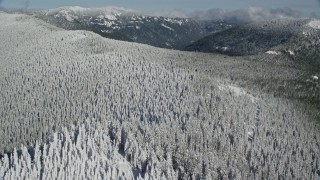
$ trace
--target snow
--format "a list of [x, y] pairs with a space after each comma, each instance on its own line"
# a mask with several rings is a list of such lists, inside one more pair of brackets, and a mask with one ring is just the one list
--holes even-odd
[[183, 23], [183, 22], [184, 21], [170, 18], [165, 18], [164, 20], [171, 23], [178, 24], [181, 26]]
[[280, 55], [281, 53], [280, 52], [272, 51], [268, 51], [265, 53], [275, 55]]
[[67, 21], [73, 22], [72, 21], [74, 20], [71, 16], [67, 14], [65, 17]]
[[59, 13], [59, 14], [54, 15], [55, 18], [64, 17], [67, 21], [72, 22], [76, 19], [80, 18], [79, 17], [73, 14], [66, 10], [61, 10]]
[[103, 19], [107, 19], [111, 21], [116, 21], [117, 19], [116, 15], [106, 14], [102, 15], [100, 15], [96, 18]]
[[248, 134], [248, 140], [252, 141], [254, 137], [254, 133], [252, 131], [248, 131], [247, 136]]
[[230, 91], [236, 96], [248, 96], [246, 97], [250, 98], [251, 102], [255, 103], [257, 99], [255, 97], [248, 93], [243, 89], [242, 88], [230, 85], [223, 85], [221, 84], [218, 86], [219, 90], [224, 91]]
[[308, 33], [303, 31], [303, 33], [301, 33], [307, 37], [308, 35]]
[[295, 53], [291, 50], [288, 51], [290, 55], [295, 55]]
[[174, 31], [174, 29], [170, 27], [163, 24], [161, 24], [161, 26], [166, 28], [170, 30], [170, 31]]
[[222, 47], [223, 52], [224, 51], [226, 51], [230, 48], [228, 47]]
[[114, 20], [112, 21], [117, 20], [117, 17], [114, 15], [105, 15], [105, 18], [109, 20]]
[[[83, 31], [65, 31], [28, 16], [16, 15], [0, 15], [0, 40], [1, 56], [0, 103], [6, 108], [1, 108], [1, 133], [0, 152], [3, 147], [12, 147], [34, 138], [31, 142], [42, 135], [47, 134], [54, 135], [53, 139], [42, 145], [44, 150], [39, 150], [39, 145], [35, 147], [35, 156], [32, 160], [27, 148], [23, 147], [19, 157], [13, 150], [10, 164], [7, 155], [0, 159], [0, 179], [42, 179], [61, 179], [139, 179], [141, 172], [146, 172], [144, 179], [178, 179], [178, 173], [173, 167], [171, 158], [175, 157], [182, 160], [180, 164], [186, 171], [201, 175], [203, 158], [209, 164], [218, 163], [220, 167], [228, 167], [231, 152], [238, 159], [245, 159], [249, 152], [260, 156], [261, 148], [272, 156], [283, 155], [279, 162], [279, 169], [284, 169], [286, 160], [291, 157], [291, 150], [310, 150], [319, 137], [309, 125], [300, 121], [304, 116], [292, 110], [289, 103], [270, 96], [253, 103], [256, 98], [248, 91], [235, 85], [219, 84], [208, 75], [192, 72], [178, 66], [182, 58], [194, 62], [205, 57], [194, 53], [186, 53], [155, 48], [150, 46], [124, 42], [103, 38], [94, 33]], [[289, 161], [288, 167], [297, 167], [296, 179], [301, 179], [298, 174], [304, 170], [310, 172], [313, 168], [311, 163], [299, 165], [299, 161]], [[263, 113], [261, 129], [250, 128], [259, 114], [258, 102]], [[63, 127], [72, 123], [85, 121], [86, 116], [100, 118], [90, 120], [83, 126], [67, 129]], [[216, 171], [207, 166], [204, 170], [210, 174], [206, 179], [216, 179]], [[208, 138], [218, 141], [208, 141], [210, 150], [199, 151], [202, 147], [201, 142], [206, 142]], [[258, 142], [243, 152], [247, 145], [247, 138]], [[147, 118], [156, 118], [159, 117], [159, 124], [149, 124]], [[288, 147], [280, 146], [274, 151], [272, 145], [287, 142]], [[242, 173], [250, 179], [252, 173], [249, 167]], [[193, 166], [183, 166], [186, 156]], [[228, 135], [234, 137], [236, 148], [229, 141]], [[216, 142], [222, 142], [219, 152], [215, 147]], [[188, 137], [191, 137], [190, 145], [197, 148], [187, 148]], [[291, 133], [302, 134], [294, 138], [286, 135]], [[264, 137], [268, 129], [272, 133], [272, 137]], [[11, 102], [15, 109], [5, 111]], [[257, 164], [257, 168], [261, 167], [260, 161], [250, 161]], [[222, 68], [212, 68], [213, 71], [221, 71]], [[55, 129], [62, 129], [62, 132], [54, 133]], [[230, 168], [240, 169], [241, 164]], [[181, 129], [182, 121], [185, 125], [185, 130]], [[120, 145], [125, 145], [123, 150], [119, 151]], [[227, 81], [221, 76], [221, 82]], [[10, 135], [15, 140], [12, 144]], [[271, 172], [270, 179], [275, 179]], [[162, 157], [165, 152], [168, 158]], [[217, 83], [221, 91], [216, 89]], [[270, 166], [276, 166], [272, 161]], [[21, 17], [25, 21], [18, 21]], [[236, 173], [236, 177], [243, 177]], [[306, 134], [304, 129], [309, 129]], [[209, 104], [214, 105], [210, 109]]]
[[70, 41], [75, 41], [83, 39], [87, 37], [88, 36], [84, 33], [86, 32], [82, 32], [82, 33], [73, 34], [68, 37]]
[[133, 10], [129, 9], [122, 8], [116, 7], [111, 7], [113, 6], [108, 7], [98, 8], [85, 8], [77, 6], [71, 6], [69, 7], [62, 7], [54, 9], [47, 10], [45, 11], [47, 15], [62, 14], [71, 14], [83, 16], [99, 16], [104, 17], [110, 20], [116, 20], [117, 15], [118, 16], [120, 16], [123, 14], [133, 14], [134, 12]]
[[98, 23], [98, 25], [107, 26], [107, 27], [111, 27], [116, 24], [112, 21], [105, 21], [102, 23]]
[[318, 29], [320, 29], [320, 20], [312, 20], [314, 21], [310, 21], [308, 24], [311, 28]]
[[229, 85], [228, 88], [233, 91], [236, 96], [240, 96], [248, 94], [245, 92], [247, 91], [245, 91], [242, 89], [241, 88]]

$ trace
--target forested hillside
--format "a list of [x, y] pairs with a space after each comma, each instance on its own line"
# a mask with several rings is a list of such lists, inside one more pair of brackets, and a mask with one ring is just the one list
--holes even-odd
[[120, 40], [137, 42], [163, 48], [174, 49], [182, 49], [186, 46], [210, 34], [224, 30], [234, 26], [234, 24], [219, 20], [210, 21], [208, 20], [196, 20], [188, 18], [180, 18], [158, 17], [146, 15], [132, 10], [112, 7], [100, 8], [65, 7], [60, 7], [62, 8], [34, 11], [27, 11], [27, 13], [54, 25], [67, 30], [86, 30], [94, 32], [104, 37]]
[[0, 64], [0, 179], [169, 179], [316, 179], [320, 177], [320, 151], [319, 114], [315, 107], [302, 101], [277, 95], [278, 90], [259, 84], [252, 88], [252, 83], [259, 81], [272, 81], [271, 77], [279, 80], [275, 86], [299, 78], [318, 86], [317, 72], [310, 72], [280, 63], [269, 63], [263, 60], [254, 60], [255, 57], [231, 57], [220, 55], [175, 51], [156, 48], [150, 46], [107, 39], [88, 31], [67, 31], [48, 24], [31, 16], [0, 13]]
[[214, 34], [208, 36], [190, 45], [185, 49], [192, 51], [194, 50], [202, 52], [215, 52], [224, 53], [232, 55], [240, 55], [255, 54], [259, 52], [265, 52], [274, 47], [281, 44], [287, 43], [297, 33], [301, 31], [301, 30], [308, 20], [304, 19], [300, 20], [292, 19], [280, 19], [276, 20], [272, 20], [259, 22], [255, 22], [250, 24], [239, 26]]
[[319, 70], [320, 66], [320, 55], [318, 50], [320, 47], [320, 40], [319, 42], [320, 35], [319, 20], [313, 19], [280, 19], [276, 20], [272, 20], [259, 22], [255, 22], [250, 24], [238, 26], [227, 30], [210, 35], [184, 48], [189, 51], [211, 52], [232, 55], [255, 55], [260, 53], [264, 53], [276, 55], [284, 55], [294, 60], [296, 64], [303, 66], [307, 65], [314, 68], [313, 70]]

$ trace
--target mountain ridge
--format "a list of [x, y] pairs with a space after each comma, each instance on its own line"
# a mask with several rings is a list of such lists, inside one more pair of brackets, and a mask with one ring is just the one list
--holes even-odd
[[320, 48], [320, 31], [318, 28], [318, 20], [304, 18], [306, 19], [283, 19], [263, 21], [235, 27], [210, 35], [184, 48], [184, 50], [191, 51], [218, 53], [236, 56], [251, 55], [266, 53], [273, 55], [285, 55], [298, 62], [300, 62], [310, 66], [320, 67], [320, 54], [315, 50]]
[[174, 18], [150, 16], [144, 15], [141, 13], [121, 8], [108, 7], [106, 8], [97, 8], [65, 7], [61, 8], [30, 12], [35, 16], [59, 27], [71, 30], [89, 30], [97, 33], [105, 37], [116, 39], [136, 42], [151, 45], [157, 47], [172, 49], [182, 49], [189, 44], [209, 34], [224, 30], [235, 25], [221, 21], [197, 21], [190, 18]]

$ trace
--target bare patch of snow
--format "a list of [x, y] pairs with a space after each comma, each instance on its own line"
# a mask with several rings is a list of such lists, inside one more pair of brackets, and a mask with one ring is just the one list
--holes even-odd
[[282, 54], [280, 52], [272, 51], [268, 51], [265, 53], [269, 54], [278, 55]]
[[222, 47], [223, 52], [224, 51], [226, 51], [230, 48], [226, 47]]
[[315, 80], [319, 80], [319, 78], [320, 77], [316, 76], [311, 77]]
[[174, 29], [170, 27], [163, 24], [161, 24], [161, 26], [166, 28], [170, 30], [170, 31], [174, 31]]
[[315, 29], [320, 29], [320, 20], [313, 20], [315, 21], [310, 21], [308, 24], [309, 26]]
[[62, 10], [59, 12], [60, 13], [53, 16], [56, 18], [64, 17], [67, 21], [72, 22], [76, 19], [80, 18], [79, 17], [70, 13], [71, 12], [66, 10]]
[[291, 50], [288, 51], [290, 55], [295, 55], [295, 53]]
[[307, 37], [308, 36], [311, 34], [307, 32], [303, 32], [303, 35]]
[[103, 19], [107, 19], [113, 21], [117, 20], [117, 17], [114, 15], [108, 14], [104, 14], [106, 15], [99, 15], [98, 18]]
[[240, 96], [248, 94], [245, 92], [247, 91], [245, 91], [242, 89], [241, 88], [229, 85], [228, 88], [233, 91], [236, 96]]
[[67, 14], [65, 17], [67, 21], [73, 22], [72, 21], [74, 20], [71, 16]]
[[248, 140], [251, 141], [253, 141], [254, 137], [254, 132], [252, 131], [248, 131], [247, 136], [248, 136]]
[[86, 38], [88, 36], [86, 34], [82, 32], [83, 33], [75, 33], [71, 35], [68, 36], [70, 37], [68, 37], [70, 41], [75, 41]]
[[183, 21], [170, 18], [165, 18], [164, 20], [171, 23], [179, 24], [181, 26], [183, 23]]
[[105, 21], [102, 23], [98, 23], [98, 25], [100, 25], [110, 27], [114, 25], [115, 23], [112, 21]]
[[250, 98], [253, 103], [255, 103], [257, 99], [258, 98], [256, 98], [252, 95], [248, 93], [243, 89], [235, 86], [229, 85], [225, 86], [227, 85], [223, 85], [221, 84], [218, 86], [219, 90], [224, 91], [230, 91], [236, 96], [246, 96]]

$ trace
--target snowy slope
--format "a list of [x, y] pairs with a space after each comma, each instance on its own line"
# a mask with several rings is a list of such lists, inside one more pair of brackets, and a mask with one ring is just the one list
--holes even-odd
[[[189, 179], [252, 179], [256, 178], [263, 179], [313, 179], [317, 178], [320, 171], [316, 165], [319, 161], [320, 148], [314, 144], [319, 144], [320, 137], [313, 113], [306, 105], [293, 103], [289, 100], [266, 94], [255, 94], [245, 88], [234, 85], [228, 76], [235, 71], [239, 78], [249, 79], [253, 77], [242, 73], [255, 71], [262, 76], [288, 76], [289, 71], [282, 70], [280, 74], [270, 73], [275, 68], [254, 64], [248, 61], [239, 61], [218, 56], [160, 49], [149, 46], [106, 39], [88, 31], [68, 31], [57, 28], [30, 16], [0, 13], [0, 45], [0, 115], [0, 179], [91, 179]], [[210, 62], [200, 68], [203, 61]], [[255, 66], [248, 70], [244, 71], [250, 65]], [[189, 66], [187, 61], [193, 62]]]
[[308, 25], [313, 28], [316, 29], [320, 29], [320, 20], [313, 20], [309, 22]]
[[69, 7], [60, 7], [60, 8], [44, 10], [44, 12], [48, 15], [53, 15], [62, 14], [60, 15], [72, 14], [84, 16], [111, 16], [125, 14], [130, 15], [137, 13], [136, 11], [129, 9], [121, 8], [117, 7], [113, 7], [95, 8], [85, 8], [77, 6], [71, 6]]
[[[226, 54], [236, 55], [240, 55], [255, 54], [269, 51], [271, 48], [287, 44], [290, 40], [294, 38], [296, 34], [302, 32], [305, 26], [309, 21], [305, 19], [276, 19], [278, 20], [273, 20], [257, 22], [249, 24], [239, 26], [214, 34], [209, 35], [190, 45], [185, 49], [191, 51], [212, 52], [216, 52]], [[225, 50], [221, 47], [227, 47], [227, 50]]]
[[211, 33], [217, 32], [231, 27], [233, 25], [222, 21], [200, 21], [184, 18], [179, 18], [157, 17], [145, 15], [139, 12], [128, 9], [114, 7], [94, 8], [70, 7], [61, 7], [61, 8], [30, 12], [37, 17], [57, 26], [69, 30], [87, 30], [92, 31], [101, 35], [104, 37], [121, 40], [132, 41], [159, 47], [173, 49], [180, 49], [193, 42]]
[[303, 19], [279, 19], [277, 20], [272, 20], [252, 23], [231, 28], [224, 31], [212, 34], [199, 40], [185, 48], [185, 50], [194, 51], [217, 53], [240, 56], [251, 55], [264, 54], [264, 57], [267, 61], [275, 55], [279, 57], [275, 60], [289, 59], [298, 67], [306, 66], [309, 68], [313, 68], [316, 72], [320, 67], [320, 41], [319, 20]]

